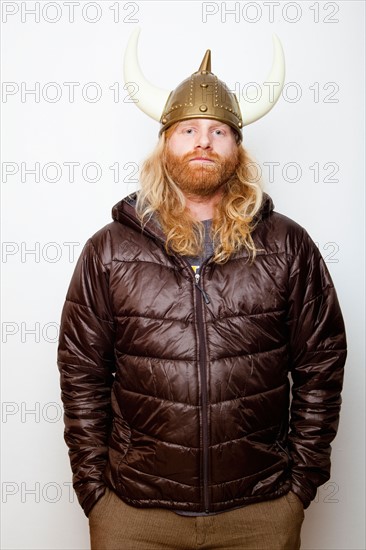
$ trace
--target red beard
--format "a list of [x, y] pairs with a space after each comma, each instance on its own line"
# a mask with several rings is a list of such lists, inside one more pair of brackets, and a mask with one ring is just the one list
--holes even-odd
[[[235, 172], [238, 165], [238, 151], [236, 150], [230, 157], [224, 158], [215, 153], [191, 152], [181, 156], [174, 155], [167, 147], [165, 156], [167, 172], [172, 179], [184, 193], [204, 197], [208, 197], [214, 195], [231, 177]], [[215, 162], [189, 162], [193, 159], [198, 157], [212, 160]]]

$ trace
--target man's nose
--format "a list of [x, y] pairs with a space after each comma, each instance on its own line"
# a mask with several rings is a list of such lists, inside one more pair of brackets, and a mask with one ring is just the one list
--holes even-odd
[[201, 130], [201, 131], [197, 133], [195, 146], [197, 147], [201, 147], [202, 149], [206, 149], [211, 148], [211, 137], [209, 132], [205, 130]]

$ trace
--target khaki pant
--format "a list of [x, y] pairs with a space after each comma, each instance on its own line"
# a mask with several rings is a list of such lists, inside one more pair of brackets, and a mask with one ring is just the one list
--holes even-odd
[[201, 517], [186, 517], [164, 509], [154, 508], [138, 508], [127, 505], [111, 490], [107, 489], [105, 494], [94, 506], [89, 515], [89, 525], [92, 550], [212, 550], [220, 549], [225, 550], [239, 549], [244, 550], [298, 550], [300, 546], [300, 532], [304, 516], [303, 504], [293, 492], [277, 499], [254, 504], [212, 516]]

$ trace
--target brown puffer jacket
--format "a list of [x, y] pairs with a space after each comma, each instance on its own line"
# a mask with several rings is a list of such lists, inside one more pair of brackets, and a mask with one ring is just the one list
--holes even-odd
[[[245, 249], [223, 265], [208, 262], [203, 265], [199, 283], [185, 258], [165, 253], [164, 236], [152, 221], [142, 230], [134, 209], [134, 197], [130, 196], [113, 207], [113, 221], [88, 240], [77, 263], [68, 291], [62, 314], [58, 358], [65, 415], [65, 439], [69, 448], [75, 490], [86, 516], [109, 485], [127, 504], [139, 507], [159, 507], [191, 512], [214, 512], [281, 496], [292, 489], [307, 507], [316, 494], [316, 488], [330, 478], [330, 444], [337, 431], [346, 343], [343, 322], [334, 287], [321, 255], [303, 228], [283, 215], [274, 212], [271, 199], [265, 195], [260, 222], [252, 235], [259, 250], [254, 263], [249, 263]], [[292, 379], [291, 419], [289, 423], [289, 372]]]

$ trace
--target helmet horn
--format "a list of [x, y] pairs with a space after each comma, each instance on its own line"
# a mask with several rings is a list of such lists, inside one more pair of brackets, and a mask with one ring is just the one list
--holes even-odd
[[265, 82], [260, 87], [260, 99], [255, 102], [250, 102], [242, 98], [239, 102], [243, 120], [243, 126], [246, 126], [256, 121], [266, 115], [274, 106], [280, 96], [284, 85], [285, 73], [285, 60], [282, 45], [277, 35], [273, 34], [273, 59], [272, 68]]
[[146, 80], [140, 68], [138, 60], [137, 51], [138, 40], [141, 28], [137, 28], [132, 34], [127, 45], [124, 58], [124, 78], [126, 85], [133, 83], [137, 85], [137, 92], [133, 95], [133, 99], [136, 100], [136, 105], [146, 114], [157, 121], [160, 121], [161, 115], [170, 93], [170, 91], [156, 87]]

